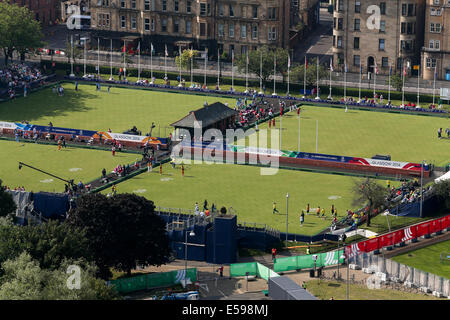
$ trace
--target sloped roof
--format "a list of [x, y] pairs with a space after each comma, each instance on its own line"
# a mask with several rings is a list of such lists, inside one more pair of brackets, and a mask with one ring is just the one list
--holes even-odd
[[234, 110], [219, 102], [215, 102], [202, 108], [191, 112], [186, 116], [180, 120], [171, 124], [171, 126], [175, 127], [194, 128], [194, 123], [201, 121], [204, 128], [210, 126], [210, 125], [231, 117], [231, 116], [239, 114]]

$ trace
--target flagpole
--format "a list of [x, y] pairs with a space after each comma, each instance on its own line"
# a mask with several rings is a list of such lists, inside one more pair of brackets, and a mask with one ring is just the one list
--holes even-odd
[[332, 59], [331, 57], [330, 64], [330, 72], [329, 87], [329, 97], [327, 98], [332, 99], [332, 83], [331, 85], [332, 79]]
[[318, 153], [318, 120], [316, 120], [316, 153]]
[[151, 51], [151, 84], [153, 84], [153, 62], [152, 64], [153, 58], [153, 46], [151, 42], [151, 49], [150, 47]]
[[290, 56], [288, 52], [288, 75], [287, 90], [287, 94], [285, 95], [289, 96], [290, 86], [289, 88], [290, 82]]
[[306, 79], [307, 63], [307, 59], [305, 54], [305, 58], [304, 73], [304, 93], [303, 98], [307, 97], [306, 96]]
[[206, 89], [206, 80], [207, 82], [206, 78], [207, 62], [208, 52], [208, 48], [205, 48], [205, 54], [204, 69], [204, 86]]
[[167, 78], [167, 56], [168, 54], [167, 49], [167, 45], [165, 45], [165, 78]]
[[300, 134], [301, 130], [300, 132], [301, 128], [301, 120], [300, 116], [301, 118], [300, 112], [298, 117], [299, 119], [299, 128], [298, 143], [298, 152], [300, 152]]
[[112, 68], [112, 37], [110, 40], [110, 80], [114, 79], [113, 78], [112, 71], [113, 73]]
[[319, 92], [319, 57], [317, 57], [316, 64], [317, 65], [316, 68], [316, 89], [317, 93], [316, 98], [317, 100], [320, 99]]
[[[374, 83], [374, 91], [373, 96], [375, 100], [376, 92], [376, 79], [377, 73], [378, 71], [376, 61], [375, 63], [375, 68]], [[376, 104], [376, 101], [375, 102]]]
[[433, 90], [433, 107], [435, 104], [435, 90], [436, 80], [437, 74], [436, 67], [435, 65], [434, 75]]
[[390, 100], [391, 86], [391, 78], [392, 70], [392, 66], [391, 64], [389, 72], [388, 93], [388, 103], [390, 103], [391, 99]]
[[97, 73], [98, 77], [100, 75], [100, 71], [99, 62], [100, 58], [99, 43], [99, 37], [98, 40], [98, 53], [97, 70], [98, 68]]
[[124, 41], [123, 52], [124, 58], [123, 62], [124, 66], [123, 70], [124, 74], [124, 81], [126, 78], [126, 56], [125, 58], [126, 54], [126, 49], [125, 44], [126, 46], [125, 39]]
[[71, 72], [70, 76], [73, 77], [74, 77], [73, 68], [73, 35], [71, 35]]
[[248, 87], [248, 67], [249, 61], [248, 50], [246, 50], [246, 88], [245, 93], [248, 93], [249, 92]]
[[194, 54], [192, 46], [191, 49], [190, 55], [191, 59], [191, 71], [190, 69], [191, 73], [191, 87], [193, 84], [193, 60], [194, 56], [193, 56]]
[[220, 90], [220, 51], [218, 48], [218, 63], [217, 78], [217, 90]]
[[86, 76], [86, 58], [87, 52], [86, 54], [87, 48], [87, 42], [85, 37], [84, 44], [84, 76]]
[[260, 51], [260, 90], [259, 94], [264, 94], [264, 93], [262, 89], [262, 51]]
[[418, 77], [417, 94], [417, 103], [416, 107], [419, 107], [420, 103], [420, 64], [418, 67]]
[[276, 78], [275, 80], [276, 74], [276, 53], [274, 53], [274, 76], [273, 83], [274, 87], [272, 95], [275, 96], [276, 96]]
[[405, 66], [404, 64], [403, 68], [402, 77], [402, 106], [404, 106], [404, 91], [405, 75], [406, 71]]
[[359, 82], [359, 98], [358, 103], [360, 103], [361, 99], [361, 90], [362, 74], [362, 66], [360, 63], [360, 67]]
[[346, 105], [346, 81], [347, 66], [345, 61], [345, 63], [344, 82], [344, 101]]
[[140, 43], [139, 41], [138, 48], [138, 82], [140, 79], [140, 51], [141, 51], [140, 47]]
[[232, 51], [232, 84], [231, 88], [233, 92], [234, 90], [234, 48]]
[[179, 46], [179, 82], [178, 87], [181, 87], [182, 86], [181, 81], [182, 80], [181, 77], [182, 79], [181, 68], [181, 46]]

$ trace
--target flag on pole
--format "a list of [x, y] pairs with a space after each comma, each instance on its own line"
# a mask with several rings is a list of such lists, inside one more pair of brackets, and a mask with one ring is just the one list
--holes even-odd
[[436, 81], [437, 77], [437, 70], [435, 66], [434, 80], [435, 79]]
[[167, 45], [165, 45], [165, 56], [168, 57], [168, 54]]
[[376, 61], [375, 64], [375, 73], [378, 74], [378, 67]]
[[406, 69], [406, 65], [404, 65], [403, 71], [403, 75], [406, 76], [407, 74]]
[[123, 49], [123, 53], [127, 52], [126, 51], [125, 43], [124, 41]]
[[389, 76], [392, 76], [392, 66], [391, 64], [389, 71]]
[[345, 63], [345, 73], [347, 73], [347, 70], [348, 72], [346, 61]]
[[305, 70], [307, 70], [307, 59], [305, 55]]
[[152, 42], [151, 44], [151, 52], [153, 53], [154, 52], [154, 48]]
[[137, 48], [137, 52], [140, 53], [140, 43], [139, 41]]
[[248, 50], [246, 53], [246, 63], [248, 66], [249, 62], [249, 59]]
[[291, 66], [290, 54], [289, 56], [288, 54], [288, 68], [292, 67]]
[[333, 60], [331, 57], [330, 62], [330, 71], [333, 72], [334, 71], [333, 64]]

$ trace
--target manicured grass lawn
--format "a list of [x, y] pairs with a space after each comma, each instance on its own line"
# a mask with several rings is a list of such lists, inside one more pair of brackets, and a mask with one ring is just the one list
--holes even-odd
[[[169, 164], [164, 164], [162, 177], [159, 173], [159, 168], [155, 168], [151, 173], [144, 173], [118, 185], [116, 190], [120, 193], [133, 192], [154, 201], [156, 206], [189, 209], [194, 210], [196, 201], [202, 209], [204, 199], [208, 201], [209, 207], [213, 202], [216, 207], [231, 207], [235, 210], [240, 223], [258, 223], [260, 227], [265, 224], [282, 232], [286, 231], [286, 195], [289, 191], [289, 232], [312, 235], [331, 225], [331, 205], [334, 204], [338, 211], [339, 218], [346, 214], [346, 210], [352, 208], [351, 204], [352, 200], [351, 187], [356, 178], [337, 175], [304, 172], [289, 170], [280, 170], [274, 175], [260, 175], [260, 168], [251, 166], [224, 164], [191, 164], [185, 165], [185, 176], [181, 178], [181, 172], [179, 164], [174, 170]], [[305, 216], [305, 224], [300, 228], [299, 217], [302, 209], [306, 208], [308, 202], [313, 209], [319, 206], [326, 209], [326, 221], [312, 214]], [[275, 200], [279, 214], [272, 214], [272, 204]], [[102, 192], [108, 194], [112, 189], [106, 189]]]
[[[414, 162], [419, 163], [423, 160], [441, 166], [447, 164], [450, 160], [450, 139], [437, 139], [437, 131], [439, 127], [445, 128], [450, 127], [450, 119], [436, 117], [353, 110], [346, 112], [340, 108], [332, 108], [308, 106], [302, 106], [300, 125], [300, 150], [304, 152], [316, 152], [316, 135], [318, 122], [318, 132], [317, 153], [370, 158], [376, 154], [390, 154], [393, 161]], [[281, 150], [287, 150], [298, 151], [299, 121], [296, 112], [291, 112], [284, 115], [282, 119], [276, 118], [276, 128], [280, 128], [280, 121], [282, 126]], [[260, 124], [259, 129], [268, 129], [268, 123]], [[267, 132], [268, 139], [270, 143], [270, 132]]]
[[[355, 284], [350, 284], [349, 289], [349, 299], [352, 300], [436, 300], [440, 299], [430, 295], [409, 293], [394, 290], [382, 289], [370, 289], [363, 285]], [[332, 297], [336, 300], [347, 300], [347, 286], [345, 282], [311, 280], [306, 283], [307, 290], [317, 297], [322, 300], [328, 300]]]
[[450, 252], [450, 240], [442, 242], [432, 245], [413, 251], [392, 258], [392, 260], [430, 273], [450, 279], [450, 262], [442, 263], [440, 259], [441, 253], [446, 252], [449, 256]]
[[37, 168], [43, 170], [67, 180], [73, 179], [76, 184], [81, 180], [84, 183], [91, 181], [101, 176], [101, 171], [104, 167], [109, 173], [118, 164], [128, 164], [134, 162], [139, 155], [123, 153], [116, 153], [116, 157], [112, 157], [111, 152], [67, 147], [58, 152], [57, 146], [39, 145], [40, 144], [5, 141], [0, 141], [0, 178], [3, 182], [2, 184], [8, 186], [12, 189], [19, 186], [24, 186], [26, 191], [33, 191], [64, 192], [64, 186], [65, 182], [39, 172], [27, 167], [23, 167], [20, 171], [18, 168], [18, 162], [20, 161]]
[[137, 90], [122, 88], [111, 88], [110, 93], [107, 93], [107, 87], [102, 85], [101, 92], [97, 91], [95, 85], [78, 85], [78, 91], [74, 91], [74, 84], [68, 83], [63, 85], [64, 89], [64, 96], [60, 97], [49, 88], [32, 94], [26, 98], [19, 98], [15, 101], [0, 104], [0, 120], [9, 122], [28, 120], [31, 124], [46, 125], [51, 121], [54, 126], [91, 130], [106, 130], [110, 127], [113, 132], [122, 132], [136, 126], [144, 134], [150, 131], [150, 127], [153, 121], [157, 127], [153, 129], [152, 135], [163, 136], [167, 137], [173, 128], [168, 126], [185, 116], [191, 111], [203, 107], [204, 102], [212, 103], [219, 101], [223, 103], [228, 102], [230, 106], [235, 106], [235, 100], [216, 97], [211, 97], [188, 94], [179, 94], [145, 90]]

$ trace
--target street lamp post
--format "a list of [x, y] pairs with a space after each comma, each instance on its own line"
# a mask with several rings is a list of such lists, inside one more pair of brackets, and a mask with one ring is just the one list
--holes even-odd
[[341, 234], [338, 239], [338, 251], [337, 249], [338, 257], [337, 272], [337, 277], [338, 281], [340, 279], [339, 268], [339, 259], [340, 261], [339, 254], [339, 245], [342, 238]]
[[425, 160], [423, 160], [421, 166], [421, 182], [420, 189], [421, 187], [420, 194], [421, 197], [420, 202], [420, 217], [422, 217], [423, 198], [423, 171], [425, 163]]
[[[347, 258], [347, 300], [349, 300], [349, 258]], [[345, 259], [345, 255], [341, 256]]]
[[287, 201], [286, 222], [286, 243], [288, 240], [288, 207], [289, 193], [287, 193], [286, 197]]
[[[184, 279], [186, 285], [187, 268], [187, 240], [188, 232], [186, 229], [185, 238], [185, 274]], [[189, 236], [193, 237], [194, 235], [195, 237], [195, 234], [193, 230], [189, 233]]]

